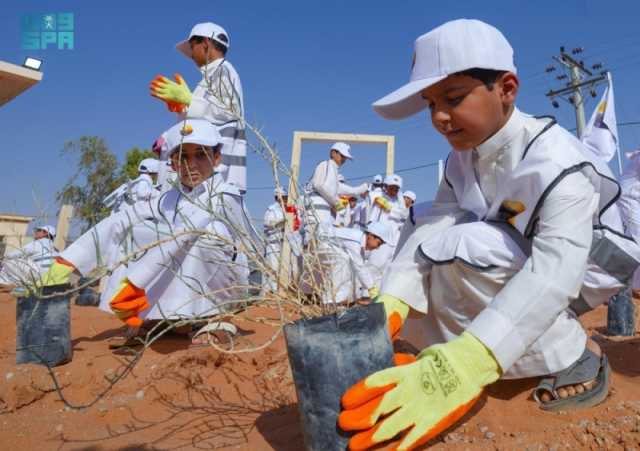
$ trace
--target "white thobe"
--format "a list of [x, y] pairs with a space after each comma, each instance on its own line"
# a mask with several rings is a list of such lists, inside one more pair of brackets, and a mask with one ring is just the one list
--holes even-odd
[[263, 228], [266, 241], [265, 256], [265, 263], [269, 272], [263, 272], [263, 282], [262, 280], [263, 289], [275, 292], [277, 289], [277, 278], [279, 273], [280, 261], [284, 236], [284, 231], [286, 224], [286, 217], [283, 211], [280, 203], [276, 202], [269, 206], [265, 212], [263, 220]]
[[[476, 212], [468, 200], [476, 196], [475, 206], [483, 202], [490, 209], [498, 191], [509, 179], [529, 144], [540, 130], [538, 121], [515, 110], [503, 128], [477, 148], [465, 152], [473, 152], [473, 167], [481, 193], [467, 193], [459, 200], [446, 179], [440, 185], [434, 204], [425, 215], [417, 215], [412, 233], [402, 233], [405, 240], [394, 259], [393, 270], [386, 273], [382, 285], [382, 292], [401, 298], [422, 314], [422, 318], [408, 321], [405, 331], [421, 347], [450, 340], [467, 330], [488, 346], [505, 372], [505, 377], [524, 377], [544, 375], [566, 368], [582, 354], [587, 339], [582, 327], [567, 309], [570, 301], [577, 296], [583, 284], [593, 232], [593, 218], [599, 203], [599, 192], [581, 171], [563, 177], [548, 194], [538, 213], [539, 220], [528, 257], [521, 251], [517, 237], [488, 223], [470, 220]], [[548, 132], [542, 145], [561, 152], [572, 150], [565, 134]], [[455, 258], [447, 262], [428, 261], [421, 256], [425, 249], [446, 252], [454, 249]]]
[[222, 163], [229, 167], [228, 173], [223, 174], [225, 181], [236, 185], [242, 192], [246, 191], [247, 146], [244, 123], [244, 114], [243, 91], [239, 75], [230, 62], [225, 59], [218, 59], [200, 68], [203, 78], [193, 91], [191, 103], [186, 113], [187, 118], [202, 118], [217, 126], [222, 137]]
[[39, 280], [40, 276], [44, 274], [49, 268], [58, 254], [51, 239], [47, 237], [32, 241], [21, 248], [6, 253], [2, 259], [2, 268], [0, 271], [0, 283], [4, 284], [19, 285], [32, 284]]
[[370, 271], [366, 264], [365, 257], [365, 235], [362, 231], [355, 229], [344, 228], [335, 230], [333, 235], [329, 240], [332, 256], [330, 271], [331, 284], [327, 285], [327, 291], [323, 293], [323, 303], [339, 303], [349, 301], [355, 301], [359, 296], [360, 289], [367, 290], [374, 286], [374, 281]]
[[[380, 222], [388, 224], [392, 231], [392, 238], [389, 243], [393, 247], [397, 245], [401, 230], [409, 214], [409, 210], [405, 204], [401, 192], [399, 192], [397, 196], [393, 198], [385, 193], [379, 193], [373, 200], [368, 220], [369, 223]], [[374, 199], [380, 196], [391, 204], [391, 209], [388, 211], [376, 204]]]

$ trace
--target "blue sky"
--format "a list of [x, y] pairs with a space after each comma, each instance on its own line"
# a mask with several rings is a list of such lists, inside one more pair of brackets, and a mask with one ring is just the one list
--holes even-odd
[[[196, 22], [213, 21], [225, 26], [231, 37], [229, 57], [242, 78], [248, 120], [262, 129], [288, 163], [294, 130], [391, 134], [396, 136], [396, 169], [431, 163], [446, 157], [449, 146], [431, 127], [424, 113], [403, 121], [386, 121], [373, 114], [371, 103], [408, 80], [414, 38], [447, 20], [463, 17], [483, 19], [499, 28], [513, 45], [522, 86], [518, 101], [521, 110], [534, 114], [554, 114], [564, 127], [575, 127], [573, 111], [565, 102], [555, 110], [543, 94], [560, 83], [544, 72], [561, 45], [571, 48], [583, 45], [585, 63], [603, 62], [613, 73], [618, 122], [640, 120], [637, 84], [640, 73], [640, 34], [637, 30], [640, 2], [580, 0], [524, 2], [510, 1], [459, 1], [455, 2], [407, 1], [390, 2], [340, 1], [306, 2], [281, 1], [259, 2], [237, 1], [171, 2], [151, 1], [107, 2], [26, 0], [5, 2], [0, 20], [0, 60], [21, 64], [27, 55], [43, 59], [44, 81], [0, 109], [2, 148], [0, 212], [34, 215], [42, 211], [54, 216], [57, 210], [53, 197], [74, 171], [74, 160], [59, 155], [64, 142], [85, 135], [101, 135], [121, 161], [130, 147], [146, 147], [175, 120], [162, 103], [148, 95], [148, 82], [157, 74], [181, 73], [192, 88], [200, 79], [195, 66], [173, 48], [175, 43], [185, 38]], [[24, 13], [73, 12], [75, 17], [75, 50], [23, 51], [20, 46], [20, 18]], [[254, 153], [249, 156], [249, 192], [246, 199], [253, 216], [260, 218], [272, 198], [272, 190], [258, 188], [273, 186], [270, 168]], [[362, 145], [353, 147], [356, 160], [347, 164], [342, 172], [348, 177], [384, 172], [384, 149]], [[435, 192], [437, 172], [435, 166], [403, 173], [406, 188], [416, 191], [420, 200], [430, 199]], [[307, 179], [316, 163], [326, 156], [326, 145], [304, 146], [301, 176]], [[623, 150], [640, 147], [640, 126], [619, 128]], [[596, 102], [587, 103], [588, 118]]]

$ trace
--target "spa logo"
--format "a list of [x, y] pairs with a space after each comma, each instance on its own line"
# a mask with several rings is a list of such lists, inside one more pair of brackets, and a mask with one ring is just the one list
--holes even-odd
[[24, 50], [48, 50], [52, 49], [63, 50], [74, 50], [74, 13], [36, 13], [34, 14], [24, 14], [21, 19], [21, 48]]

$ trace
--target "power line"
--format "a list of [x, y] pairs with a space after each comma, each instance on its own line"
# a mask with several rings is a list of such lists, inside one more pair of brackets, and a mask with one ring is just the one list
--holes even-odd
[[[428, 167], [438, 166], [439, 162], [434, 162], [406, 168], [399, 169], [393, 172], [396, 174], [400, 173], [407, 172]], [[247, 191], [267, 190], [271, 190], [275, 189], [275, 186], [260, 186], [258, 187], [248, 187]], [[344, 180], [352, 181], [365, 179], [373, 177], [378, 174], [368, 174], [370, 175], [365, 175], [354, 177], [347, 178]]]

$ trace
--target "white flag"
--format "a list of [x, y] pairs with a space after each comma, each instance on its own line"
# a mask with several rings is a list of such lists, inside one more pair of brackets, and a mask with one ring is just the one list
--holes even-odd
[[608, 73], [608, 86], [605, 91], [582, 135], [581, 140], [586, 147], [599, 157], [609, 162], [618, 150], [618, 137], [616, 116], [615, 111], [613, 87], [610, 73]]

